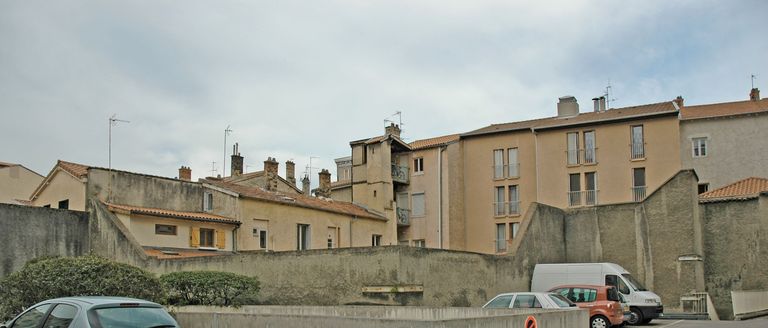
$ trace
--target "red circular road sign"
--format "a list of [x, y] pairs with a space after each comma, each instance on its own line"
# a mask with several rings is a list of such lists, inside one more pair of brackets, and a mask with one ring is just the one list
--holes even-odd
[[534, 316], [528, 316], [525, 322], [524, 328], [537, 328], [537, 322]]

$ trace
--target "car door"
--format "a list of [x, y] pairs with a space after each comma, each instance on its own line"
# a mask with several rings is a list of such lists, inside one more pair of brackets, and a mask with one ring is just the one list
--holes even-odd
[[12, 328], [35, 328], [39, 327], [45, 318], [53, 304], [43, 304], [28, 310], [16, 318], [13, 322], [9, 327]]
[[513, 301], [512, 308], [542, 308], [541, 304], [535, 295], [531, 294], [518, 294]]
[[78, 308], [75, 305], [63, 304], [58, 304], [50, 311], [42, 328], [68, 328], [74, 320], [78, 312]]
[[487, 304], [483, 307], [486, 308], [509, 308], [512, 301], [514, 297], [514, 295], [499, 295], [492, 300]]

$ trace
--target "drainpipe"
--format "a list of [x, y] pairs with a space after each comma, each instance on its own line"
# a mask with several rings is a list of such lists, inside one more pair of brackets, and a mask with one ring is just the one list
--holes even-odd
[[438, 148], [438, 219], [439, 223], [438, 228], [438, 232], [439, 248], [443, 250], [443, 234], [442, 229], [443, 223], [442, 208], [443, 204], [442, 187], [443, 174], [442, 171], [442, 153], [444, 149], [444, 145]]
[[237, 235], [236, 231], [241, 227], [238, 225], [232, 230], [232, 249], [233, 253], [236, 252], [237, 252], [237, 238], [236, 240]]
[[531, 131], [534, 137], [535, 145], [535, 163], [534, 167], [535, 167], [536, 189], [536, 202], [540, 202], [541, 201], [539, 195], [540, 188], [539, 187], [540, 180], [539, 175], [539, 169], [538, 171], [539, 166], [538, 155], [539, 155], [538, 146], [538, 141], [537, 134], [534, 128], [531, 128]]

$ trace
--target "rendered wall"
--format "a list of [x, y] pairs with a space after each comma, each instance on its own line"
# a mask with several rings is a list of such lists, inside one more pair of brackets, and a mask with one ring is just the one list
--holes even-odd
[[152, 208], [160, 208], [173, 209], [179, 211], [202, 211], [203, 201], [203, 187], [201, 183], [180, 180], [119, 171], [93, 168], [89, 169], [86, 191], [88, 198], [95, 197], [100, 200], [118, 204]]
[[14, 203], [16, 199], [27, 200], [44, 178], [38, 174], [20, 165], [14, 165], [16, 166], [0, 167], [0, 203]]

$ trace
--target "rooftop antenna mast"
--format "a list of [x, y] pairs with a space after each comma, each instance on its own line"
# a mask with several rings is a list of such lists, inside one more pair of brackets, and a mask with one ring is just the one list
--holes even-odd
[[757, 76], [755, 74], [751, 74], [751, 87], [752, 89], [756, 88], [754, 86], [755, 81]]
[[108, 152], [109, 154], [108, 167], [111, 171], [111, 136], [112, 126], [116, 126], [119, 122], [126, 123], [130, 123], [130, 121], [120, 119], [116, 118], [116, 114], [113, 114], [109, 119], [109, 148]]
[[309, 163], [305, 168], [305, 175], [311, 180], [312, 173], [311, 173], [313, 168], [317, 168], [315, 167], [313, 167], [312, 162], [313, 159], [318, 159], [321, 157], [311, 156], [309, 158]]
[[397, 121], [399, 129], [400, 127], [401, 135], [403, 130], [402, 116], [402, 112], [400, 111], [396, 111], [396, 112], [385, 119], [384, 120], [384, 121], [386, 127], [387, 123], [394, 123], [396, 122], [390, 119], [394, 117], [394, 116], [398, 116], [398, 120]]
[[211, 173], [211, 177], [215, 177], [215, 173], [217, 170], [215, 166], [216, 162], [214, 161], [211, 162], [212, 166]]
[[226, 176], [226, 167], [227, 147], [227, 136], [234, 131], [230, 129], [230, 125], [229, 125], [225, 128], [224, 133], [224, 154], [223, 171], [222, 176]]
[[610, 109], [610, 103], [617, 100], [616, 98], [612, 98], [612, 86], [609, 79], [608, 84], [608, 86], [607, 84], [604, 95], [606, 99], [606, 109]]

